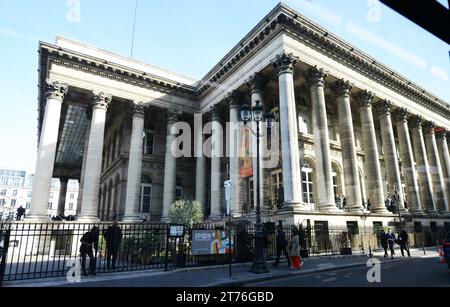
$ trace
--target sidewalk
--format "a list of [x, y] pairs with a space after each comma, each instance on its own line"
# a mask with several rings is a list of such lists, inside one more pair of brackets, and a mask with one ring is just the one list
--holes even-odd
[[[108, 274], [104, 274], [95, 276], [82, 277], [80, 283], [70, 283], [64, 278], [60, 278], [11, 282], [4, 282], [3, 287], [230, 287], [260, 281], [287, 277], [299, 274], [308, 274], [363, 266], [367, 266], [368, 255], [356, 254], [358, 255], [340, 256], [325, 256], [306, 258], [303, 268], [299, 271], [294, 271], [287, 267], [287, 263], [284, 261], [277, 267], [272, 266], [273, 261], [268, 264], [269, 273], [259, 274], [254, 274], [249, 272], [251, 263], [236, 264], [232, 265], [232, 278], [229, 277], [229, 265], [177, 269], [166, 272], [162, 270], [156, 270]], [[393, 259], [383, 257], [384, 252], [375, 252], [373, 257], [378, 259], [382, 262], [394, 262], [402, 260], [400, 250], [396, 248], [396, 254]], [[437, 257], [435, 248], [429, 248], [424, 256], [422, 249], [411, 249], [411, 257]]]

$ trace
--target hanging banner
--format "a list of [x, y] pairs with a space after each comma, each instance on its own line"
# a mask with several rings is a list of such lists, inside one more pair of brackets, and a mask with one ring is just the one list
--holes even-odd
[[244, 178], [253, 176], [252, 159], [251, 155], [250, 157], [251, 132], [249, 128], [244, 128], [244, 131], [242, 141], [243, 142], [241, 148], [242, 148], [242, 152], [240, 156], [240, 163], [241, 167], [240, 170], [240, 174], [241, 178]]

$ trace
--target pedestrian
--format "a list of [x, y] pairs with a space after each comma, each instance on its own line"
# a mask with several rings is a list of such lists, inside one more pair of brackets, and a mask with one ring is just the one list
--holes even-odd
[[24, 216], [26, 211], [25, 210], [21, 205], [17, 210], [16, 219], [18, 221], [19, 221], [23, 218], [21, 217]]
[[387, 238], [388, 243], [391, 254], [391, 260], [395, 254], [394, 247], [395, 241], [396, 243], [396, 238], [394, 233], [392, 233], [390, 229], [388, 229]]
[[404, 250], [406, 250], [409, 258], [410, 257], [409, 244], [409, 240], [408, 235], [405, 230], [402, 230], [399, 236], [398, 235], [398, 239], [401, 251], [402, 256], [405, 257], [404, 254]]
[[88, 275], [86, 269], [86, 256], [89, 256], [90, 263], [89, 268], [91, 275], [96, 275], [96, 260], [94, 256], [94, 251], [96, 256], [98, 250], [98, 246], [99, 228], [95, 225], [91, 230], [85, 233], [82, 237], [80, 241], [81, 242], [80, 251], [82, 261], [81, 262], [82, 269], [84, 277]]
[[292, 235], [291, 239], [289, 243], [289, 247], [291, 260], [292, 265], [291, 269], [293, 269], [300, 270], [301, 266], [301, 261], [299, 247], [299, 236], [297, 228], [294, 225], [292, 228]]
[[276, 241], [277, 255], [276, 260], [274, 264], [274, 266], [278, 266], [282, 251], [287, 260], [288, 266], [289, 267], [291, 266], [291, 262], [287, 250], [287, 246], [288, 244], [285, 233], [283, 229], [282, 225], [277, 225], [277, 232]]
[[384, 252], [384, 257], [385, 259], [388, 255], [387, 251], [388, 247], [388, 242], [387, 235], [383, 230], [380, 234], [380, 238], [381, 246], [383, 247], [385, 254]]
[[391, 209], [391, 199], [389, 193], [385, 201], [385, 205], [386, 209], [390, 211]]
[[343, 196], [343, 202], [342, 200], [343, 205], [342, 206], [345, 211], [347, 208], [346, 209], [347, 205], [347, 201], [345, 196]]
[[367, 204], [367, 208], [366, 208], [369, 212], [371, 209], [372, 205], [370, 201], [370, 199], [368, 199]]
[[[112, 226], [109, 226], [103, 234], [106, 242], [106, 248], [107, 266], [108, 270], [115, 270], [117, 257], [119, 251], [122, 238], [122, 232], [117, 222], [114, 222]], [[111, 265], [111, 259], [112, 261], [112, 268]]]

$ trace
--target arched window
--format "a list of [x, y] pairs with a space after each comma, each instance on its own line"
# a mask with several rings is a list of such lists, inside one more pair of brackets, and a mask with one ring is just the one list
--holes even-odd
[[333, 185], [334, 195], [337, 196], [337, 195], [342, 194], [341, 174], [341, 171], [339, 167], [336, 163], [332, 163], [332, 173]]
[[303, 202], [308, 205], [313, 209], [314, 209], [314, 189], [315, 191], [314, 178], [315, 174], [314, 173], [314, 169], [311, 162], [307, 160], [304, 160], [302, 164], [302, 170], [301, 168], [302, 178], [302, 179]]
[[141, 217], [145, 219], [149, 219], [149, 215], [151, 211], [151, 203], [152, 187], [152, 183], [151, 179], [148, 175], [142, 174], [141, 178], [140, 197], [140, 209]]

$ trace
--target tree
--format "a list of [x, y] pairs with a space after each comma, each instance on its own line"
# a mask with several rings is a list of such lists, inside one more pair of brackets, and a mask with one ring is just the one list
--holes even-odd
[[172, 203], [169, 214], [170, 219], [172, 223], [185, 225], [183, 226], [187, 227], [192, 228], [194, 224], [198, 224], [198, 223], [202, 222], [203, 218], [201, 210], [201, 203], [195, 200], [177, 200]]

